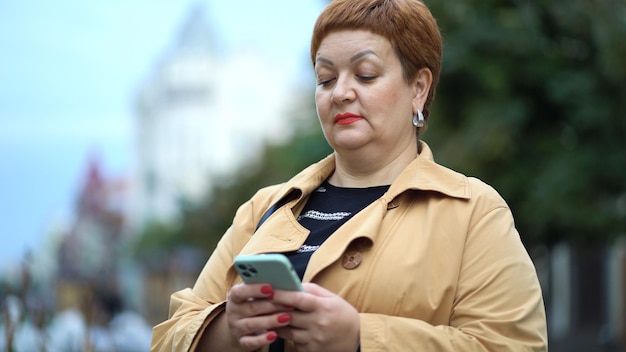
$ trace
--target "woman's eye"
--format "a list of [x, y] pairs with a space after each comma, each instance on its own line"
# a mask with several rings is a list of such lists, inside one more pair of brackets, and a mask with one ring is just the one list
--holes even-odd
[[318, 81], [318, 85], [322, 86], [326, 86], [330, 84], [330, 83], [334, 81], [334, 78], [319, 78]]
[[370, 75], [357, 75], [358, 79], [363, 82], [370, 82], [376, 79], [376, 76]]

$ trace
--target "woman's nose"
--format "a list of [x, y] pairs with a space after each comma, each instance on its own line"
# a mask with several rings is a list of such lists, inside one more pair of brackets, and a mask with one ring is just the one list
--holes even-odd
[[333, 88], [332, 96], [333, 102], [338, 104], [348, 102], [354, 100], [356, 95], [354, 89], [351, 84], [353, 83], [345, 76], [337, 78], [336, 82]]

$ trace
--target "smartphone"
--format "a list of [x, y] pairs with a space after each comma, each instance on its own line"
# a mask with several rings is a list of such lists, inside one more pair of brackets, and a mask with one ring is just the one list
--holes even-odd
[[264, 283], [269, 284], [275, 289], [298, 291], [302, 291], [303, 289], [301, 282], [295, 270], [292, 266], [288, 258], [281, 254], [256, 254], [254, 255], [240, 255], [234, 258], [234, 264], [235, 268], [245, 283]]

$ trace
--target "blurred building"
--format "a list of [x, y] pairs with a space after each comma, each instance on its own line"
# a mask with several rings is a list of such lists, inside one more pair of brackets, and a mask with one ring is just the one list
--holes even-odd
[[184, 26], [175, 45], [159, 63], [153, 74], [139, 92], [136, 103], [136, 126], [137, 166], [135, 219], [140, 224], [152, 219], [164, 222], [170, 221], [176, 213], [180, 202], [184, 200], [194, 200], [204, 195], [207, 187], [206, 173], [213, 168], [215, 150], [214, 141], [209, 132], [208, 123], [218, 112], [217, 98], [215, 88], [218, 78], [219, 67], [215, 59], [211, 34], [201, 11], [194, 11], [188, 21]]
[[253, 50], [224, 54], [219, 48], [203, 7], [197, 5], [190, 12], [173, 44], [164, 54], [138, 93], [136, 101], [136, 138], [137, 156], [133, 221], [138, 228], [152, 221], [167, 223], [175, 219], [182, 203], [197, 201], [207, 196], [214, 175], [224, 175], [256, 154], [265, 138], [279, 137], [287, 131], [283, 110], [290, 96], [283, 71], [259, 52]]

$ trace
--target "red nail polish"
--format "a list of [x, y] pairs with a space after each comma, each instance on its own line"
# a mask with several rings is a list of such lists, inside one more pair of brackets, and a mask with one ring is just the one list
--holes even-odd
[[276, 340], [278, 336], [276, 332], [275, 332], [272, 331], [267, 333], [266, 337], [268, 341], [272, 341]]
[[269, 285], [265, 285], [261, 287], [261, 293], [266, 294], [272, 294], [273, 292], [273, 288]]
[[280, 323], [285, 323], [290, 321], [291, 320], [291, 316], [288, 314], [282, 314], [277, 317], [277, 321]]

